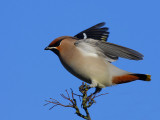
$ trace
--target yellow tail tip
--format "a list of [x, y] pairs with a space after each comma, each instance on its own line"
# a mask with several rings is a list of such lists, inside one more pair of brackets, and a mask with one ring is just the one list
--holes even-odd
[[151, 81], [151, 75], [146, 74], [146, 77], [147, 75], [146, 81]]

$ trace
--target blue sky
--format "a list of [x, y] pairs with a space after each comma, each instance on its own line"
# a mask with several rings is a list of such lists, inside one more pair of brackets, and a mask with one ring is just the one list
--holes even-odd
[[48, 119], [62, 120], [66, 119], [73, 120], [82, 120], [74, 114], [75, 111], [70, 108], [57, 107], [49, 111], [49, 106], [44, 107], [45, 101], [51, 97], [59, 100], [65, 102], [60, 96], [59, 93], [64, 93], [65, 89], [73, 88], [75, 92], [78, 92], [78, 88], [82, 82], [73, 76], [64, 69], [56, 55], [49, 51], [44, 51], [44, 49], [54, 38], [64, 35], [70, 35], [72, 36], [85, 29], [100, 22], [106, 22], [106, 26], [109, 27], [110, 35], [108, 41], [134, 49], [144, 54], [144, 61], [133, 61], [121, 59], [113, 64], [129, 72], [152, 74], [152, 82], [145, 82], [139, 81], [106, 88], [101, 92], [104, 93], [108, 92], [108, 95], [97, 98], [97, 102], [90, 110], [91, 117], [95, 120], [101, 120], [105, 119], [112, 120], [156, 120], [160, 119], [159, 112], [160, 114], [160, 87], [159, 72], [160, 46], [160, 15], [159, 13], [160, 9], [158, 0], [136, 0], [132, 1], [126, 0], [49, 0], [6, 0], [0, 2], [0, 13], [1, 17], [0, 21], [1, 59], [1, 65], [0, 70], [1, 74], [0, 87], [0, 120], [50, 120]]

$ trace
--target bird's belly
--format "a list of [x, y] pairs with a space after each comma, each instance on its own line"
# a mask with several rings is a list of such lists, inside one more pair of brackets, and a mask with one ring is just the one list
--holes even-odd
[[98, 84], [98, 86], [103, 87], [112, 85], [112, 82], [107, 65], [104, 59], [103, 58], [87, 56], [79, 56], [79, 59], [74, 60], [76, 59], [73, 56], [72, 59], [68, 60], [63, 59], [63, 61], [61, 58], [61, 61], [64, 67], [71, 73], [75, 76], [84, 81], [88, 83], [91, 83], [92, 81], [93, 80], [97, 82]]

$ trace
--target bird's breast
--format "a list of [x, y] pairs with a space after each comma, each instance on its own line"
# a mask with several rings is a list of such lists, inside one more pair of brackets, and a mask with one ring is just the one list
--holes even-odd
[[[85, 53], [85, 54], [80, 50], [75, 47], [74, 48], [70, 48], [68, 51], [64, 51], [60, 53], [60, 59], [64, 67], [70, 72], [77, 77], [86, 82], [91, 83], [91, 80], [93, 80], [97, 81], [101, 84], [105, 84], [103, 85], [108, 86], [112, 84], [110, 78], [111, 80], [111, 76], [109, 76], [108, 68], [106, 63], [104, 59], [95, 54], [89, 54]], [[71, 54], [65, 54], [66, 52]]]

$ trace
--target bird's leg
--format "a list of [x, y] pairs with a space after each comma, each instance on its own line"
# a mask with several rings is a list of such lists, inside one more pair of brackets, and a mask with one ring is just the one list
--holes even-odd
[[102, 89], [103, 88], [96, 87], [95, 90], [96, 91], [92, 94], [96, 94], [99, 93]]
[[94, 95], [98, 93], [103, 89], [98, 87], [97, 88], [98, 84], [96, 81], [92, 80], [92, 82], [89, 86], [89, 88], [91, 88], [95, 87], [96, 88], [95, 92], [90, 95], [90, 96]]

